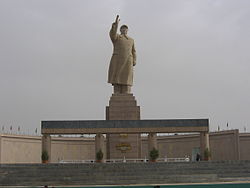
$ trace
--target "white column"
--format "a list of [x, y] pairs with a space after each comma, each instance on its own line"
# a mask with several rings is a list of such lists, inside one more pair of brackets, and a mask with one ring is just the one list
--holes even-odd
[[[201, 160], [204, 160], [204, 156], [205, 158], [204, 154], [206, 149], [208, 149], [210, 151], [209, 137], [209, 133], [207, 132], [201, 132], [200, 135], [200, 150]], [[207, 159], [210, 160], [210, 159], [211, 158]]]
[[153, 148], [157, 149], [157, 140], [156, 133], [149, 133], [148, 136], [148, 147], [149, 153]]
[[48, 162], [51, 162], [51, 157], [52, 159], [51, 154], [51, 136], [47, 134], [43, 134], [42, 139], [42, 152], [45, 151], [47, 152], [49, 157]]
[[99, 151], [101, 150], [105, 156], [104, 151], [104, 146], [105, 148], [104, 143], [104, 136], [102, 134], [98, 133], [97, 135], [96, 133], [95, 140], [95, 154]]

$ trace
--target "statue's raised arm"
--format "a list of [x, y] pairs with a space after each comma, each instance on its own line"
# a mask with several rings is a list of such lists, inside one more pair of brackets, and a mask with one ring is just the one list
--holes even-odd
[[120, 19], [119, 20], [119, 15], [117, 15], [114, 24], [113, 22], [109, 35], [110, 33], [110, 37], [113, 43], [117, 38], [117, 32], [118, 26]]

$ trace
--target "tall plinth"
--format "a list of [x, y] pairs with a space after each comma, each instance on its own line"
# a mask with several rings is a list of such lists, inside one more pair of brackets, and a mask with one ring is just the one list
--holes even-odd
[[[131, 158], [141, 158], [141, 138], [140, 134], [108, 134], [106, 135], [107, 143], [107, 159], [123, 159], [124, 157], [128, 159]], [[109, 104], [110, 105], [106, 107], [106, 120], [140, 120], [140, 108], [141, 107], [137, 106], [137, 103], [133, 94], [113, 94], [110, 99]]]

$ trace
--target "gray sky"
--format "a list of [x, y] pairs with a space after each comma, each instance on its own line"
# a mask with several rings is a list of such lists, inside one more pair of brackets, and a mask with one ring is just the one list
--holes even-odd
[[133, 92], [141, 108], [141, 119], [210, 118], [210, 131], [215, 131], [220, 124], [221, 129], [226, 129], [226, 123], [229, 122], [229, 128], [238, 128], [242, 132], [245, 125], [250, 131], [250, 28], [250, 0], [244, 0], [116, 0], [0, 0], [0, 97], [0, 125], [8, 129], [12, 125], [15, 131], [19, 125], [24, 132], [31, 132], [40, 127], [40, 120], [105, 119], [105, 109], [112, 92], [112, 88], [107, 82], [107, 71], [112, 52], [112, 45], [108, 33], [117, 13], [121, 18], [121, 23], [129, 26], [129, 35], [135, 39], [138, 57], [135, 73]]

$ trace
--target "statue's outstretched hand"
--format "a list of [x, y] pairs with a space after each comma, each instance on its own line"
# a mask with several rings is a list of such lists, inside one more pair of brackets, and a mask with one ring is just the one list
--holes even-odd
[[120, 20], [119, 17], [119, 15], [117, 15], [116, 18], [115, 23], [118, 24]]

